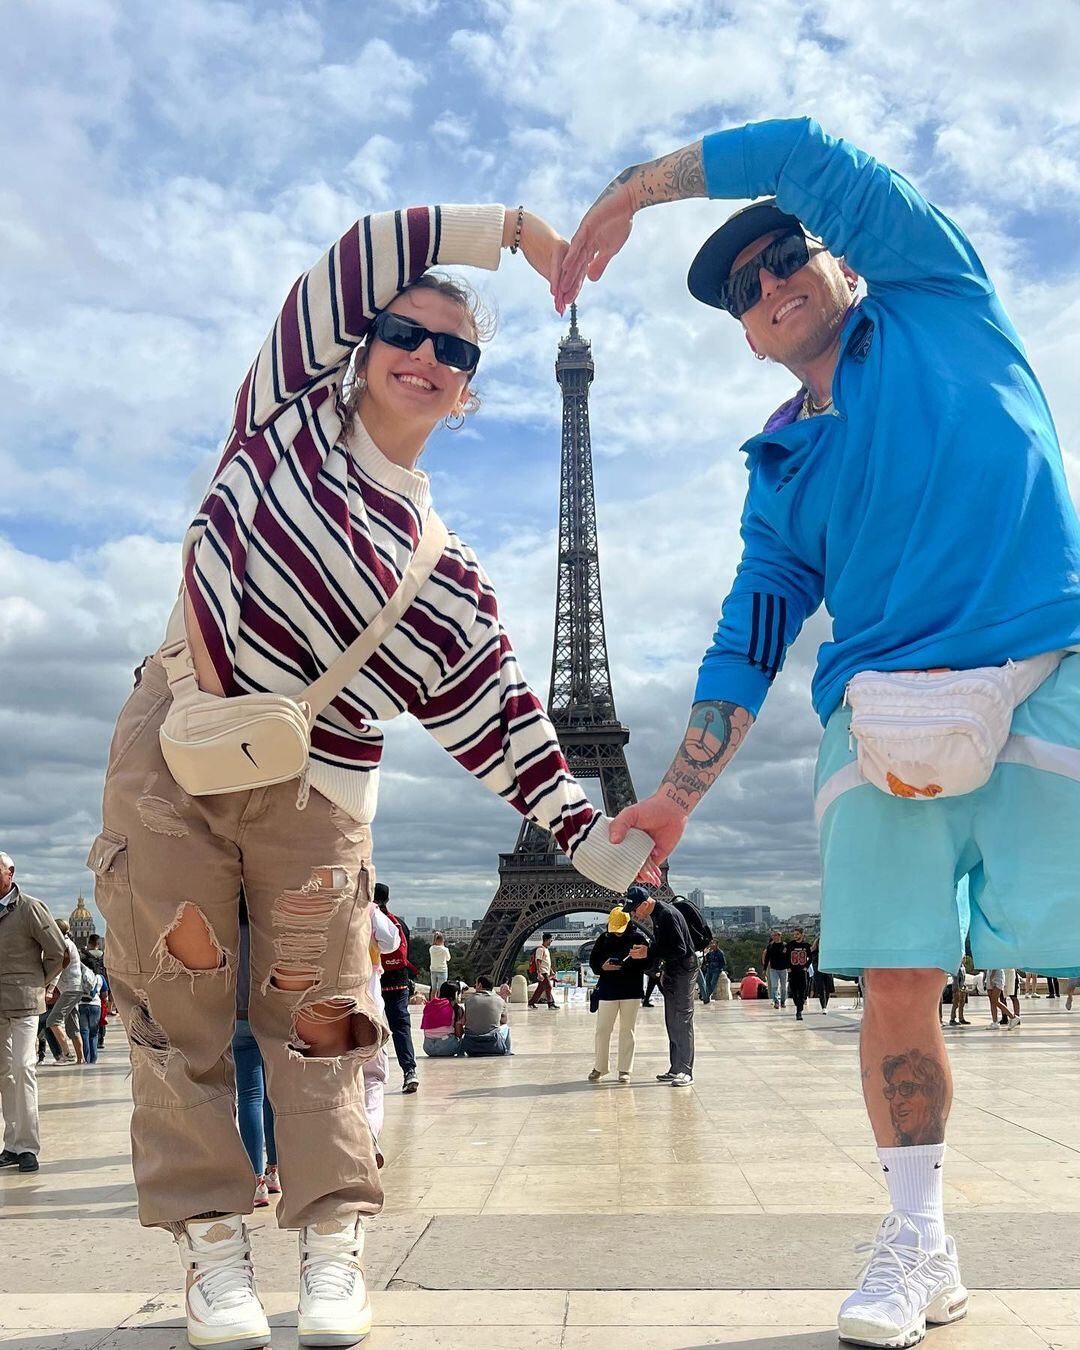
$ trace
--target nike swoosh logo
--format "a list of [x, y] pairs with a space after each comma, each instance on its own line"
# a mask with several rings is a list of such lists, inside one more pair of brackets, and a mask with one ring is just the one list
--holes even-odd
[[256, 768], [259, 767], [249, 749], [250, 743], [246, 742], [242, 742], [240, 747], [242, 751]]
[[934, 1165], [934, 1170], [940, 1170], [942, 1167], [942, 1163], [938, 1163]]

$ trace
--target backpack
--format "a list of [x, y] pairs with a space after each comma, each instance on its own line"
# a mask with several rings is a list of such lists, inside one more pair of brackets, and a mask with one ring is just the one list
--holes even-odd
[[408, 953], [408, 942], [400, 920], [394, 915], [387, 912], [387, 915], [399, 930], [401, 940], [398, 947], [392, 952], [382, 954], [381, 963], [384, 972], [395, 972], [407, 969], [415, 969], [409, 960]]
[[83, 964], [81, 968], [81, 999], [90, 1000], [95, 996], [97, 981], [97, 974], [90, 965]]
[[683, 917], [688, 927], [694, 952], [699, 952], [705, 950], [713, 940], [713, 935], [701, 912], [693, 902], [684, 897], [678, 897], [673, 901], [673, 906]]
[[527, 970], [528, 975], [534, 978], [536, 978], [538, 974], [535, 952], [535, 950], [529, 962]]

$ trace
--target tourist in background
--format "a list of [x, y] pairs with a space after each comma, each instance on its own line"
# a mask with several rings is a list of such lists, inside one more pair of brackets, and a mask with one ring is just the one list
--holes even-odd
[[512, 1049], [507, 1004], [494, 990], [493, 980], [486, 976], [479, 976], [475, 982], [474, 991], [466, 995], [464, 1006], [464, 1026], [461, 1042], [462, 1053], [474, 1057], [511, 1055]]
[[788, 965], [788, 991], [796, 1010], [796, 1021], [803, 1021], [803, 1010], [809, 989], [809, 971], [811, 966], [812, 950], [811, 944], [805, 940], [802, 928], [794, 928], [792, 938], [786, 945], [786, 954]]
[[693, 1083], [694, 1053], [694, 994], [698, 964], [686, 919], [673, 904], [651, 895], [642, 885], [629, 887], [623, 907], [637, 922], [651, 917], [653, 930], [651, 950], [642, 945], [632, 949], [632, 955], [648, 955], [651, 967], [662, 970], [660, 986], [664, 999], [665, 1024], [669, 1043], [669, 1068], [656, 1078], [677, 1087], [689, 1086]]
[[48, 1011], [45, 1023], [46, 1037], [51, 1033], [60, 1052], [59, 1062], [83, 1064], [84, 1058], [78, 1020], [78, 1007], [82, 997], [81, 976], [81, 960], [77, 949], [70, 937], [68, 920], [60, 919], [57, 923], [65, 948], [66, 960], [55, 983], [56, 997]]
[[768, 984], [774, 1008], [786, 1008], [789, 974], [787, 945], [780, 930], [773, 930], [769, 942], [762, 951], [761, 962]]
[[101, 992], [103, 984], [102, 976], [84, 961], [81, 966], [81, 996], [77, 1012], [84, 1063], [96, 1064], [98, 1051], [98, 1040], [101, 1012]]
[[419, 1088], [409, 1006], [411, 983], [408, 950], [410, 931], [404, 919], [389, 909], [389, 886], [377, 881], [374, 888], [374, 903], [398, 930], [401, 938], [393, 950], [383, 954], [382, 964], [381, 989], [387, 1023], [391, 1032], [396, 1056], [403, 1075], [402, 1092], [408, 1095], [415, 1093]]
[[421, 1023], [424, 1053], [431, 1057], [453, 1057], [461, 1052], [461, 1041], [464, 1031], [464, 1008], [455, 984], [448, 980], [443, 982], [424, 1005]]
[[1049, 976], [1045, 976], [1047, 984], [1047, 999], [1060, 999], [1060, 982], [1058, 977], [1047, 975]]
[[749, 967], [740, 982], [739, 989], [740, 999], [744, 1001], [757, 1001], [767, 996], [768, 985], [757, 973], [754, 967]]
[[36, 1071], [39, 1016], [45, 1009], [45, 992], [60, 975], [67, 951], [60, 929], [44, 904], [19, 888], [15, 881], [16, 865], [8, 853], [0, 852], [0, 1109], [4, 1135], [0, 1167], [17, 1166], [21, 1172], [37, 1172], [40, 1141]]
[[254, 1207], [268, 1207], [271, 1196], [282, 1193], [277, 1161], [274, 1111], [267, 1091], [266, 1072], [260, 1048], [248, 1017], [251, 985], [249, 917], [245, 900], [242, 893], [239, 902], [239, 932], [236, 969], [236, 1018], [232, 1040], [232, 1049], [235, 1072], [238, 1129], [254, 1173]]
[[[395, 963], [395, 954], [400, 954], [407, 941], [405, 935], [407, 931], [402, 921], [401, 927], [380, 904], [372, 904], [371, 909], [371, 934], [369, 952], [372, 968], [368, 989], [373, 1006], [382, 1019], [386, 1017], [382, 989], [385, 962]], [[385, 1088], [389, 1075], [389, 1054], [385, 1044], [363, 1064], [364, 1103], [366, 1119], [373, 1141], [377, 1169], [382, 1169], [385, 1159], [380, 1144], [385, 1114]], [[411, 1046], [411, 1020], [408, 1029]]]
[[1042, 997], [1037, 988], [1039, 976], [1035, 971], [1026, 971], [1022, 973], [1023, 983], [1023, 994], [1025, 998], [1040, 998]]
[[820, 969], [820, 937], [815, 937], [811, 953], [811, 963], [813, 970], [813, 993], [817, 997], [822, 1014], [827, 1014], [828, 1006], [831, 999], [835, 992], [835, 980], [831, 974]]
[[964, 1015], [968, 995], [967, 992], [967, 974], [965, 966], [962, 962], [958, 969], [952, 977], [952, 1000], [950, 1018], [950, 1025], [971, 1025]]
[[625, 1084], [631, 1081], [635, 1050], [635, 1025], [642, 1002], [642, 991], [649, 946], [648, 934], [619, 906], [609, 913], [606, 932], [597, 937], [590, 954], [590, 966], [599, 979], [593, 994], [597, 1002], [594, 1048], [594, 1066], [588, 1077], [589, 1083], [599, 1082], [609, 1071], [610, 1040], [617, 1021], [619, 1029], [617, 1068], [619, 1082]]
[[433, 942], [429, 950], [429, 986], [430, 992], [433, 996], [449, 978], [450, 951], [445, 944], [444, 934], [440, 931], [436, 931], [433, 936]]
[[550, 947], [553, 935], [549, 932], [544, 932], [541, 943], [534, 951], [531, 963], [531, 973], [535, 975], [537, 983], [528, 1001], [528, 1006], [533, 1009], [541, 1002], [546, 1002], [547, 1006], [553, 1009], [557, 1007], [553, 994], [553, 968]]
[[726, 955], [719, 947], [717, 940], [713, 938], [702, 957], [698, 980], [699, 996], [703, 1004], [708, 1004], [714, 996], [721, 976], [726, 969]]

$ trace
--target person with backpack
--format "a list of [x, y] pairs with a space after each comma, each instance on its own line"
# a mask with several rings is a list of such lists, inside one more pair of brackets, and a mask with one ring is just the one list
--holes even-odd
[[[693, 1081], [694, 1049], [693, 996], [698, 966], [694, 943], [686, 917], [677, 904], [652, 897], [643, 886], [631, 885], [622, 906], [637, 923], [651, 917], [653, 929], [651, 964], [654, 968], [662, 966], [661, 988], [664, 998], [665, 1023], [669, 1042], [669, 1068], [656, 1079], [679, 1087], [690, 1086]], [[632, 948], [630, 954], [634, 959], [649, 955], [649, 949], [642, 944]]]
[[85, 1063], [92, 1064], [97, 1062], [98, 1054], [98, 1034], [100, 1025], [102, 977], [89, 963], [81, 962], [80, 984], [81, 996], [77, 1011], [78, 1015], [80, 1035]]
[[396, 1056], [404, 1078], [402, 1092], [407, 1095], [414, 1094], [419, 1088], [409, 1009], [410, 972], [415, 970], [408, 958], [409, 929], [404, 920], [389, 910], [389, 888], [385, 883], [377, 882], [374, 887], [374, 901], [379, 910], [396, 926], [401, 935], [401, 942], [394, 950], [382, 953], [381, 989], [386, 1020], [392, 1035]]
[[553, 995], [552, 981], [553, 969], [549, 950], [553, 935], [546, 931], [542, 936], [542, 943], [535, 950], [528, 969], [529, 975], [538, 981], [528, 1004], [530, 1008], [537, 1007], [542, 1000], [549, 1008], [556, 1009], [557, 1005]]

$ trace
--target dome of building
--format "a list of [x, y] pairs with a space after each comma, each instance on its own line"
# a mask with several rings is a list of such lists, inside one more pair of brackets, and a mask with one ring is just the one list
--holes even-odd
[[80, 894], [77, 899], [76, 907], [69, 919], [70, 930], [69, 934], [76, 947], [82, 948], [95, 931], [95, 920], [86, 907], [85, 898]]

